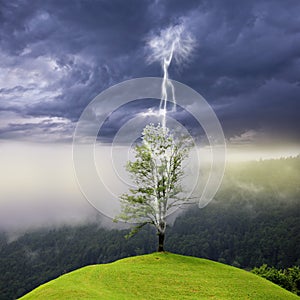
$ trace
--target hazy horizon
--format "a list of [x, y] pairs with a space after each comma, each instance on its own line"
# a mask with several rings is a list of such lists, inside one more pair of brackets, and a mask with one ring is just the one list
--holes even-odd
[[[11, 141], [4, 143], [0, 143], [0, 163], [1, 167], [0, 178], [0, 193], [1, 197], [0, 204], [0, 230], [20, 230], [51, 226], [58, 226], [66, 224], [79, 224], [96, 220], [101, 214], [89, 203], [81, 192], [77, 182], [72, 159], [72, 144], [48, 144]], [[275, 159], [300, 155], [297, 147], [285, 149], [280, 147], [271, 149], [248, 146], [236, 146], [227, 148], [227, 164], [266, 159]], [[108, 171], [105, 182], [109, 189], [114, 189], [114, 194], [119, 195], [125, 191], [126, 185], [122, 186], [122, 182], [117, 182], [121, 179], [115, 176], [109, 163], [101, 167]], [[124, 147], [123, 153], [118, 152], [119, 160], [114, 161], [116, 170], [124, 177], [126, 173], [125, 169], [127, 152], [127, 147]], [[208, 155], [209, 149], [198, 149], [200, 157], [204, 158]], [[114, 225], [108, 218], [106, 224]], [[97, 148], [106, 147], [110, 151], [110, 146], [106, 145]], [[112, 196], [111, 201], [115, 201]], [[106, 199], [108, 204], [110, 199]]]

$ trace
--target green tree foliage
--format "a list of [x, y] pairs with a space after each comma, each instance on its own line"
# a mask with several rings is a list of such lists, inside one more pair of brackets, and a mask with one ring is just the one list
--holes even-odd
[[267, 264], [263, 264], [262, 266], [254, 268], [251, 272], [269, 280], [278, 285], [298, 295], [300, 295], [300, 268], [299, 266], [295, 266], [285, 269], [277, 269], [274, 267], [268, 267]]
[[145, 127], [142, 133], [142, 143], [135, 146], [135, 161], [128, 161], [127, 168], [136, 187], [129, 189], [130, 193], [126, 193], [121, 196], [121, 213], [116, 219], [139, 224], [132, 229], [130, 236], [138, 232], [144, 225], [149, 224], [155, 226], [159, 239], [158, 251], [164, 251], [164, 240], [166, 227], [167, 223], [166, 218], [170, 209], [181, 204], [185, 199], [181, 195], [183, 191], [181, 182], [184, 174], [183, 169], [183, 161], [188, 157], [189, 144], [187, 139], [177, 139], [170, 133], [169, 129], [158, 124], [157, 126], [150, 124]]

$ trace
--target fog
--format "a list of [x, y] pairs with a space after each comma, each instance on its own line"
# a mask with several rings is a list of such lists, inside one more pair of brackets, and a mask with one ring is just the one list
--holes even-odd
[[[116, 226], [110, 218], [105, 218], [89, 203], [80, 190], [75, 173], [72, 158], [72, 144], [42, 144], [23, 142], [0, 142], [0, 230], [11, 231], [23, 231], [33, 228], [77, 224], [95, 221], [101, 219], [106, 226]], [[95, 152], [95, 161], [99, 175], [104, 183], [104, 187], [98, 189], [95, 197], [102, 202], [101, 206], [118, 208], [117, 197], [128, 189], [129, 180], [124, 167], [130, 155], [127, 148], [115, 148], [112, 156], [110, 147], [100, 146]], [[247, 147], [241, 149], [228, 147], [227, 154], [228, 161], [266, 158], [288, 156], [299, 153], [299, 148], [281, 149], [271, 152], [266, 149], [262, 151], [253, 148], [251, 152]], [[187, 169], [190, 176], [194, 176], [198, 169], [197, 164], [193, 164], [192, 168]], [[199, 151], [201, 159], [205, 159], [209, 153], [209, 149], [204, 148]], [[112, 217], [116, 210], [111, 212]], [[106, 187], [112, 193], [108, 193]], [[108, 159], [103, 157], [112, 157]]]
[[[116, 227], [123, 227], [112, 222], [112, 218], [118, 211], [117, 197], [128, 189], [129, 179], [125, 171], [126, 159], [128, 152], [120, 148], [115, 150], [114, 159], [110, 159], [110, 147], [102, 146], [96, 149], [95, 160], [100, 188], [90, 191], [101, 203], [100, 208], [105, 208], [105, 213], [111, 217], [106, 217], [94, 208], [94, 203], [86, 199], [81, 190], [74, 170], [72, 158], [72, 144], [43, 144], [19, 142], [0, 143], [0, 163], [1, 167], [0, 178], [0, 230], [9, 231], [23, 231], [43, 227], [80, 224], [88, 222], [100, 222], [103, 226]], [[87, 181], [91, 181], [87, 173]], [[101, 187], [100, 181], [104, 182]]]
[[[1, 167], [0, 176], [0, 230], [9, 231], [23, 231], [36, 228], [43, 227], [79, 224], [101, 220], [102, 225], [113, 227], [117, 226], [111, 220], [119, 211], [118, 196], [127, 191], [131, 183], [125, 169], [126, 161], [131, 157], [127, 147], [115, 146], [113, 153], [109, 146], [100, 146], [95, 148], [95, 164], [99, 178], [96, 182], [97, 186], [91, 186], [89, 193], [94, 197], [87, 200], [81, 187], [76, 176], [73, 164], [71, 144], [43, 144], [23, 142], [14, 142], [10, 141], [0, 143], [0, 163]], [[84, 175], [87, 182], [92, 182], [88, 169]], [[198, 171], [194, 164], [193, 171]], [[94, 203], [98, 198], [100, 203]], [[102, 212], [110, 218], [105, 217]]]
[[97, 213], [86, 200], [79, 190], [73, 169], [72, 160], [71, 145], [41, 144], [34, 144], [18, 142], [10, 142], [8, 143], [1, 143], [0, 158], [1, 171], [0, 174], [0, 229], [5, 230], [12, 230], [25, 229], [35, 227], [86, 222], [97, 215]]

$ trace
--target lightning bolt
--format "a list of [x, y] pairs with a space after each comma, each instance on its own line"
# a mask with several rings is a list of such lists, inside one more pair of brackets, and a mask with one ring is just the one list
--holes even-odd
[[150, 54], [148, 58], [148, 63], [160, 62], [163, 72], [163, 79], [161, 89], [161, 99], [159, 112], [162, 117], [162, 125], [164, 129], [166, 126], [167, 104], [168, 98], [173, 104], [173, 111], [176, 111], [176, 99], [174, 86], [169, 78], [168, 69], [173, 59], [178, 65], [182, 65], [190, 56], [195, 46], [195, 41], [183, 24], [169, 27], [160, 31], [160, 33], [149, 38], [147, 45], [150, 50]]

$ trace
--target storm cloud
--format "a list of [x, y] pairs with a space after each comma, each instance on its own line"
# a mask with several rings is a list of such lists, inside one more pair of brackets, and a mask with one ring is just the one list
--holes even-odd
[[[36, 140], [70, 140], [75, 124], [86, 105], [100, 92], [112, 85], [130, 78], [162, 75], [159, 65], [146, 63], [147, 51], [145, 45], [147, 38], [170, 25], [183, 23], [197, 40], [197, 48], [189, 64], [180, 69], [173, 65], [170, 66], [170, 77], [188, 85], [204, 96], [215, 110], [223, 126], [227, 139], [251, 130], [269, 131], [271, 136], [280, 140], [283, 135], [291, 140], [298, 143], [300, 98], [300, 20], [298, 14], [300, 7], [299, 1], [214, 1], [136, 1], [119, 1], [0, 1], [0, 39], [1, 43], [0, 58], [0, 107], [2, 119], [0, 137], [4, 139], [12, 139], [36, 136]], [[42, 130], [44, 136], [35, 133]], [[62, 122], [66, 126], [63, 131]], [[9, 119], [14, 114], [14, 120]]]

